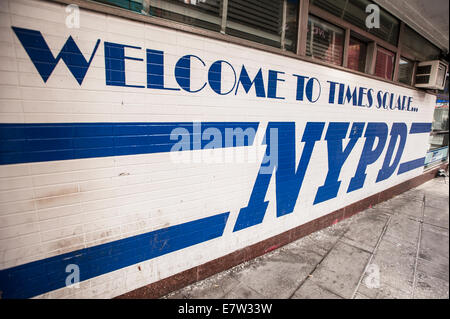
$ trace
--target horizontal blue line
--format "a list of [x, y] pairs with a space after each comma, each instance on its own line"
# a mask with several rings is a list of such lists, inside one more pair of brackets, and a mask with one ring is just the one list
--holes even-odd
[[410, 134], [427, 133], [431, 132], [432, 128], [432, 123], [412, 123], [410, 130]]
[[2, 293], [2, 298], [9, 299], [28, 298], [61, 288], [66, 286], [66, 278], [72, 273], [65, 270], [68, 265], [73, 264], [79, 266], [80, 281], [82, 281], [163, 255], [222, 236], [228, 218], [229, 212], [216, 215], [139, 235], [84, 249], [32, 262], [0, 271], [0, 289]]
[[[184, 122], [126, 123], [120, 122], [118, 123], [60, 123], [0, 124], [0, 165], [61, 160], [154, 153], [169, 152], [178, 142], [187, 140], [188, 146], [181, 150], [192, 150], [203, 149], [216, 138], [215, 134], [210, 138], [211, 128], [217, 129], [211, 133], [220, 133], [221, 141], [214, 141], [214, 148], [218, 148], [242, 146], [249, 146], [253, 144], [254, 134], [250, 134], [242, 141], [235, 137], [232, 141], [225, 141], [229, 130], [241, 129], [245, 132], [249, 128], [256, 132], [259, 122], [206, 122], [202, 123]], [[202, 139], [202, 134], [206, 134], [209, 139]]]
[[425, 165], [425, 157], [421, 157], [423, 158], [420, 158], [413, 160], [400, 164], [399, 169], [397, 174], [399, 175], [406, 172], [413, 170], [417, 168], [422, 167]]

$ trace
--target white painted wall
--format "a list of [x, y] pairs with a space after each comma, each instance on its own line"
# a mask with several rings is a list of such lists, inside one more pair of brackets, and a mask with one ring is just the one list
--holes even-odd
[[[434, 96], [334, 69], [207, 38], [102, 14], [81, 10], [80, 29], [67, 29], [65, 6], [43, 1], [13, 0], [0, 2], [0, 123], [134, 122], [219, 121], [239, 121], [260, 122], [258, 133], [263, 135], [268, 121], [296, 121], [298, 162], [302, 148], [300, 141], [306, 122], [318, 121], [385, 122], [390, 126], [395, 122], [418, 122], [432, 122]], [[79, 289], [62, 288], [36, 297], [107, 298], [116, 296], [201, 264], [293, 228], [416, 176], [423, 172], [420, 168], [375, 184], [376, 176], [382, 164], [387, 146], [376, 163], [368, 167], [365, 187], [352, 193], [346, 193], [350, 178], [354, 175], [364, 142], [361, 137], [341, 171], [342, 184], [337, 198], [312, 206], [318, 187], [323, 184], [327, 171], [327, 150], [325, 141], [317, 143], [293, 214], [277, 218], [275, 208], [275, 186], [273, 177], [266, 198], [270, 203], [263, 223], [235, 233], [233, 229], [239, 210], [247, 205], [259, 167], [261, 156], [254, 163], [184, 164], [173, 163], [169, 153], [148, 154], [7, 165], [0, 165], [0, 269], [5, 269], [45, 258], [229, 211], [230, 217], [222, 237], [141, 263], [141, 271], [134, 265], [82, 282]], [[145, 48], [164, 50], [166, 54], [166, 86], [178, 86], [171, 74], [175, 62], [185, 54], [196, 54], [209, 65], [216, 60], [225, 59], [239, 71], [243, 63], [252, 75], [262, 66], [266, 82], [268, 69], [284, 71], [286, 80], [277, 91], [285, 100], [258, 99], [253, 92], [219, 96], [208, 87], [196, 94], [179, 91], [162, 91], [138, 88], [119, 88], [105, 85], [103, 41], [109, 41], [142, 47], [142, 50], [126, 50], [131, 57], [142, 57], [144, 61], [126, 61], [127, 84], [146, 85]], [[59, 63], [45, 84], [12, 30], [11, 26], [39, 30], [56, 56], [70, 34], [88, 58], [98, 38], [102, 41], [82, 85], [78, 84], [63, 62]], [[360, 108], [349, 105], [327, 105], [327, 79], [412, 96], [419, 113]], [[314, 104], [295, 101], [295, 78], [288, 73], [303, 74], [320, 79], [323, 89], [321, 101]], [[401, 163], [426, 155], [428, 134], [409, 135]], [[200, 68], [193, 71], [193, 78], [204, 79], [207, 73]]]

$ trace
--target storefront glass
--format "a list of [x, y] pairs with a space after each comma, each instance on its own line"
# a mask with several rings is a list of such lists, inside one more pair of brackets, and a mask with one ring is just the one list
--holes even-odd
[[432, 126], [432, 131], [429, 140], [429, 149], [426, 156], [425, 163], [425, 167], [429, 167], [440, 163], [448, 159], [449, 137], [449, 105], [448, 82], [448, 78], [447, 76], [446, 88], [437, 95]]
[[344, 38], [344, 30], [313, 16], [309, 16], [308, 21], [308, 28], [306, 48], [306, 55], [330, 63], [338, 65], [342, 65]]

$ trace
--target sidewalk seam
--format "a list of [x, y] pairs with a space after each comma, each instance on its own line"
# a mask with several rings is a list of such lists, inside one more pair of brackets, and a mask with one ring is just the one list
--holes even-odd
[[355, 297], [358, 291], [360, 286], [368, 267], [373, 259], [378, 248], [384, 235], [386, 232], [388, 226], [389, 226], [392, 216], [393, 215], [390, 215], [387, 220], [384, 226], [375, 246], [373, 249], [364, 269], [360, 277], [357, 285], [350, 299], [355, 299]]
[[417, 242], [417, 248], [415, 260], [413, 278], [413, 285], [411, 295], [411, 299], [414, 299], [415, 295], [415, 291], [417, 283], [417, 271], [418, 261], [419, 257], [421, 240], [423, 228], [425, 209], [426, 196], [425, 193], [423, 197], [422, 208], [422, 218], [419, 222], [419, 234]]
[[[315, 266], [305, 278], [306, 279], [302, 280], [298, 287], [297, 287], [287, 299], [292, 299], [292, 298], [295, 294], [303, 285], [312, 275], [318, 267], [325, 259], [329, 254], [335, 247], [340, 241], [348, 231], [348, 227], [343, 233], [336, 241], [332, 246], [326, 253], [322, 258]], [[338, 295], [336, 296], [340, 296], [335, 293], [334, 291], [333, 294]]]

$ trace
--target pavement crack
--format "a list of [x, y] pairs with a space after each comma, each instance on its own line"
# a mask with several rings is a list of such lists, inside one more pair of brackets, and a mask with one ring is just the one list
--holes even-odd
[[346, 298], [337, 293], [333, 291], [332, 291], [326, 287], [325, 287], [321, 285], [317, 284], [318, 287], [324, 290], [329, 293], [334, 295], [342, 299], [346, 299]]
[[371, 254], [372, 252], [368, 250], [350, 242], [348, 242], [353, 240], [347, 237], [343, 237], [348, 240], [344, 241], [342, 241], [342, 243], [349, 246], [353, 248], [355, 248], [364, 252]]
[[411, 294], [411, 298], [414, 299], [416, 286], [417, 284], [417, 270], [420, 251], [420, 247], [423, 229], [424, 220], [425, 216], [425, 210], [426, 196], [424, 193], [422, 204], [422, 217], [420, 221], [419, 219], [419, 232], [416, 247], [416, 254], [414, 266], [413, 281], [413, 285]]
[[423, 221], [422, 222], [423, 224], [431, 226], [442, 229], [443, 230], [449, 231], [448, 230], [450, 229], [439, 225], [438, 225]]
[[363, 279], [368, 267], [371, 263], [380, 244], [382, 239], [383, 238], [390, 223], [391, 219], [392, 216], [389, 216], [382, 230], [375, 246], [371, 253], [371, 254], [360, 277], [357, 285], [351, 297], [351, 299], [355, 299], [355, 297]]
[[[325, 253], [321, 259], [314, 267], [306, 277], [301, 281], [299, 285], [292, 293], [288, 298], [288, 299], [292, 299], [292, 298], [295, 294], [303, 285], [308, 279], [312, 277], [313, 274], [321, 263], [322, 263], [329, 254], [347, 233], [349, 228], [347, 228], [339, 237], [329, 250]], [[336, 295], [337, 294], [333, 292], [333, 294], [335, 294]]]

